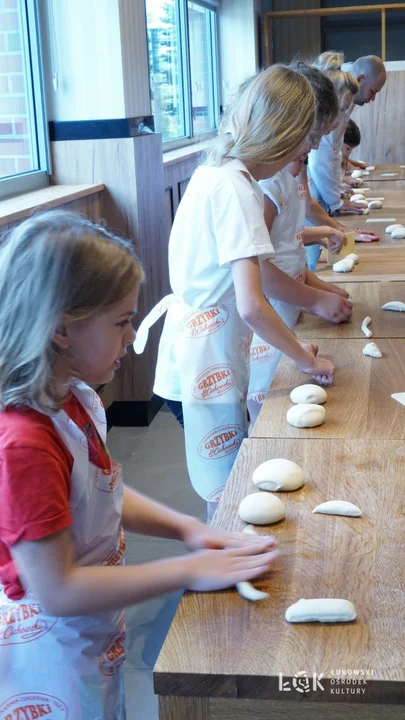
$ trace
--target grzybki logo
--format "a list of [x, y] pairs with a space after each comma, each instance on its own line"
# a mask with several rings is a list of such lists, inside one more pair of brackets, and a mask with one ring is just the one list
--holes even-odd
[[215, 365], [208, 368], [201, 373], [193, 382], [191, 390], [193, 396], [199, 400], [207, 400], [213, 397], [217, 397], [227, 392], [233, 388], [235, 383], [235, 368], [229, 364]]
[[198, 446], [198, 453], [202, 458], [212, 460], [221, 458], [237, 451], [242, 443], [244, 436], [244, 428], [240, 425], [236, 424], [234, 425], [225, 425], [217, 427], [205, 436], [200, 442]]
[[12, 696], [0, 706], [0, 720], [36, 720], [40, 718], [46, 717], [50, 720], [67, 720], [69, 713], [68, 708], [62, 700], [54, 696], [46, 694], [34, 692], [30, 692]]
[[250, 363], [256, 363], [263, 362], [270, 359], [274, 356], [276, 352], [276, 348], [263, 342], [261, 343], [252, 345], [250, 349]]
[[192, 338], [204, 337], [213, 334], [222, 328], [226, 323], [229, 317], [229, 312], [227, 307], [223, 304], [210, 306], [205, 309], [190, 313], [183, 319], [180, 325], [180, 331], [185, 337]]

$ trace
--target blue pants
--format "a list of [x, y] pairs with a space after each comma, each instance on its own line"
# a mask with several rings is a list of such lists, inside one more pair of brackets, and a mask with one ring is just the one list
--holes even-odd
[[183, 414], [182, 403], [179, 401], [170, 400], [166, 399], [166, 404], [169, 409], [172, 413], [183, 429], [184, 429], [184, 423]]
[[322, 246], [318, 244], [314, 245], [310, 245], [305, 248], [308, 269], [313, 272], [315, 272], [318, 263], [322, 248]]

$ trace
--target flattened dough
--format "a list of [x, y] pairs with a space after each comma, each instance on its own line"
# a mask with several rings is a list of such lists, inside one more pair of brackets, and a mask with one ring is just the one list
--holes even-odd
[[315, 598], [316, 599], [301, 599], [287, 609], [285, 617], [288, 622], [349, 622], [356, 619], [357, 614], [353, 602], [342, 599]]
[[353, 517], [359, 517], [362, 515], [362, 511], [355, 505], [349, 502], [345, 501], [337, 500], [325, 502], [317, 506], [312, 512], [314, 514], [320, 514], [339, 515]]
[[375, 342], [369, 342], [363, 349], [363, 354], [372, 357], [377, 358], [381, 358], [382, 354], [380, 350]]
[[258, 466], [253, 473], [252, 478], [254, 484], [263, 490], [274, 492], [275, 491], [291, 491], [296, 490], [304, 485], [305, 479], [303, 470], [295, 463], [287, 459], [281, 459], [275, 458], [267, 461]]

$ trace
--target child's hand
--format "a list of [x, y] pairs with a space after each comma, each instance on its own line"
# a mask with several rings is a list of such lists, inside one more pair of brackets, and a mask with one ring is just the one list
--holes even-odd
[[351, 176], [344, 176], [344, 183], [350, 186], [351, 187], [357, 188], [361, 186], [361, 184], [362, 186], [364, 181], [360, 178], [354, 178]]
[[224, 589], [235, 585], [240, 582], [248, 581], [268, 572], [278, 554], [274, 551], [264, 552], [258, 542], [252, 542], [252, 536], [250, 536], [250, 544], [235, 549], [215, 550], [205, 550], [194, 553], [184, 559], [186, 566], [186, 588], [195, 591], [210, 591]]
[[266, 552], [276, 546], [276, 539], [273, 535], [263, 536], [256, 536], [248, 535], [242, 532], [230, 532], [208, 526], [195, 519], [186, 530], [183, 535], [183, 540], [187, 548], [192, 551], [198, 550], [209, 549], [242, 548], [257, 543], [262, 548], [261, 552]]
[[360, 206], [360, 204], [353, 203], [346, 199], [345, 199], [342, 206], [339, 209], [339, 213], [344, 214], [362, 214], [362, 212], [364, 208]]
[[298, 369], [305, 373], [310, 375], [321, 384], [328, 385], [332, 384], [333, 382], [336, 369], [332, 362], [316, 357], [312, 357], [311, 361], [307, 364], [299, 365], [297, 364]]
[[339, 253], [343, 246], [347, 246], [347, 238], [345, 234], [339, 230], [335, 229], [331, 229], [328, 233], [328, 246], [331, 250], [333, 254]]
[[303, 349], [310, 353], [315, 357], [316, 357], [318, 353], [319, 347], [317, 344], [312, 343], [308, 341], [299, 341], [299, 343]]
[[326, 292], [330, 292], [339, 295], [345, 299], [349, 299], [349, 293], [345, 290], [337, 285], [329, 283], [325, 283], [326, 287], [324, 288]]
[[326, 292], [321, 291], [322, 295], [313, 312], [317, 315], [324, 318], [329, 321], [335, 323], [340, 323], [348, 321], [352, 314], [353, 305], [349, 300], [336, 293]]

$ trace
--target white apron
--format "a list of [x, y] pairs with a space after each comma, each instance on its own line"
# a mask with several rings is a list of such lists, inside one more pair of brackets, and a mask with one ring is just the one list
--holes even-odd
[[[124, 610], [119, 610], [78, 617], [58, 618], [47, 615], [29, 589], [21, 600], [11, 602], [0, 588], [0, 720], [32, 719], [45, 717], [50, 720], [122, 720], [126, 717], [123, 678], [125, 622]], [[111, 475], [89, 462], [87, 440], [84, 434], [62, 410], [52, 418], [55, 427], [74, 459], [70, 501], [73, 524], [70, 528], [76, 552], [75, 565], [82, 566], [118, 565], [123, 563], [125, 540], [121, 523], [123, 492], [121, 467], [113, 462]], [[90, 416], [102, 440], [106, 441], [106, 424], [105, 413], [100, 399], [95, 392], [83, 383], [77, 383], [72, 390]]]
[[[274, 221], [271, 232], [271, 239], [276, 254], [272, 261], [279, 269], [300, 282], [305, 282], [305, 273], [306, 257], [302, 237], [302, 233], [304, 228], [306, 195], [304, 186], [285, 169], [276, 176], [261, 183], [262, 188], [278, 209], [278, 214]], [[281, 351], [263, 341], [258, 335], [254, 333], [250, 351], [250, 376], [248, 396], [250, 401], [262, 404], [274, 377], [278, 365], [282, 355]], [[270, 298], [267, 299], [289, 329], [293, 329], [301, 311], [300, 307]]]

